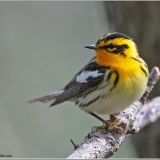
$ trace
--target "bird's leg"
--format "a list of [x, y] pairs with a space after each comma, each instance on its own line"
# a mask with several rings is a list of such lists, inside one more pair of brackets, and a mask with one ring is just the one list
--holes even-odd
[[103, 123], [105, 123], [107, 121], [105, 120], [94, 113], [92, 112], [88, 113], [91, 115], [102, 122]]
[[117, 119], [116, 115], [112, 114], [110, 116], [110, 121], [112, 122], [117, 120], [118, 118]]
[[94, 116], [96, 118], [102, 122], [103, 124], [103, 126], [98, 127], [98, 129], [102, 129], [115, 130], [117, 132], [122, 133], [127, 125], [128, 124], [124, 124], [126, 123], [120, 121], [116, 116], [117, 115], [110, 115], [110, 120], [105, 120], [94, 113], [90, 112], [90, 115]]
[[125, 127], [126, 127], [126, 124], [121, 122], [118, 117], [115, 116], [117, 115], [112, 115], [114, 114], [110, 115], [110, 120], [106, 121], [105, 126], [108, 130], [114, 130], [118, 132], [118, 133], [122, 133], [123, 132]]
[[110, 122], [108, 123], [116, 121], [119, 119], [114, 115], [110, 115], [110, 120], [105, 120], [99, 116], [92, 112], [88, 113], [91, 115], [102, 122], [104, 124], [108, 124], [106, 123]]

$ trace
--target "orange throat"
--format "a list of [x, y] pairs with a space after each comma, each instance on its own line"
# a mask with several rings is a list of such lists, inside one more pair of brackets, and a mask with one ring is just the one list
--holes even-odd
[[112, 67], [116, 67], [114, 68], [118, 67], [123, 64], [125, 60], [126, 62], [126, 58], [120, 55], [116, 54], [107, 53], [101, 52], [96, 52], [96, 62], [100, 65], [108, 67], [108, 66]]
[[118, 71], [121, 76], [122, 80], [123, 78], [127, 78], [129, 75], [133, 75], [137, 73], [137, 70], [139, 70], [139, 65], [136, 60], [135, 62], [133, 59], [132, 59], [128, 57], [123, 56], [119, 54], [114, 54], [110, 53], [98, 52], [97, 50], [96, 55], [96, 60], [97, 64], [100, 64], [98, 65], [109, 67]]

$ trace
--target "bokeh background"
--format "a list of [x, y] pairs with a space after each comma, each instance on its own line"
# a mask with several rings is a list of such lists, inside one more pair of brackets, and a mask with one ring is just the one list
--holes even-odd
[[[75, 143], [81, 143], [92, 127], [102, 123], [76, 108], [73, 103], [66, 102], [50, 109], [47, 104], [28, 104], [27, 101], [31, 99], [48, 93], [63, 87], [84, 64], [95, 54], [91, 51], [84, 48], [85, 45], [96, 42], [97, 38], [102, 34], [115, 31], [125, 33], [134, 38], [137, 43], [142, 56], [149, 65], [150, 69], [153, 66], [160, 66], [160, 31], [159, 33], [160, 23], [159, 16], [160, 2], [20, 2], [0, 2], [0, 131], [0, 154], [9, 154], [16, 158], [24, 157], [25, 158], [37, 158], [66, 157], [73, 151], [73, 147], [69, 139], [73, 139]], [[114, 157], [160, 157], [160, 140], [159, 121], [157, 123], [146, 128], [139, 134], [131, 138], [127, 138]], [[152, 96], [159, 95], [159, 84], [156, 89]], [[144, 145], [148, 146], [144, 150]]]

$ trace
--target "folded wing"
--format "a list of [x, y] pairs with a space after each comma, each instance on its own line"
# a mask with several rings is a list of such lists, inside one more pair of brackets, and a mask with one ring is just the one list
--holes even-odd
[[107, 67], [101, 66], [100, 66], [96, 63], [95, 56], [94, 58], [90, 60], [88, 64], [80, 70], [68, 84], [61, 90], [47, 95], [39, 98], [37, 98], [29, 102], [35, 102], [39, 101], [42, 102], [46, 102], [53, 101], [51, 105], [49, 106], [53, 106], [55, 105], [69, 100], [76, 101], [76, 98], [80, 97], [85, 92], [87, 92], [98, 86], [103, 80], [106, 72]]

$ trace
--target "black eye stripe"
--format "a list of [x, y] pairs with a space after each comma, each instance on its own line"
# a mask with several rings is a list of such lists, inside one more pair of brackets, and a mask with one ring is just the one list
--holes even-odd
[[[113, 44], [106, 45], [106, 46], [100, 47], [112, 53], [122, 53], [125, 49], [129, 48], [128, 45], [125, 44], [124, 45], [113, 45]], [[115, 50], [109, 51], [109, 49], [114, 49]], [[115, 49], [114, 48], [115, 48]]]
[[[125, 44], [123, 45], [116, 45], [110, 44], [102, 47], [101, 48], [106, 50], [111, 53], [117, 54], [121, 54], [122, 56], [126, 56], [124, 52], [125, 49], [129, 48], [129, 46]], [[113, 50], [109, 50], [109, 49], [113, 49]], [[114, 48], [115, 48], [116, 49], [114, 49]]]
[[111, 44], [104, 46], [107, 50], [109, 48], [112, 49], [117, 47], [118, 46]]

